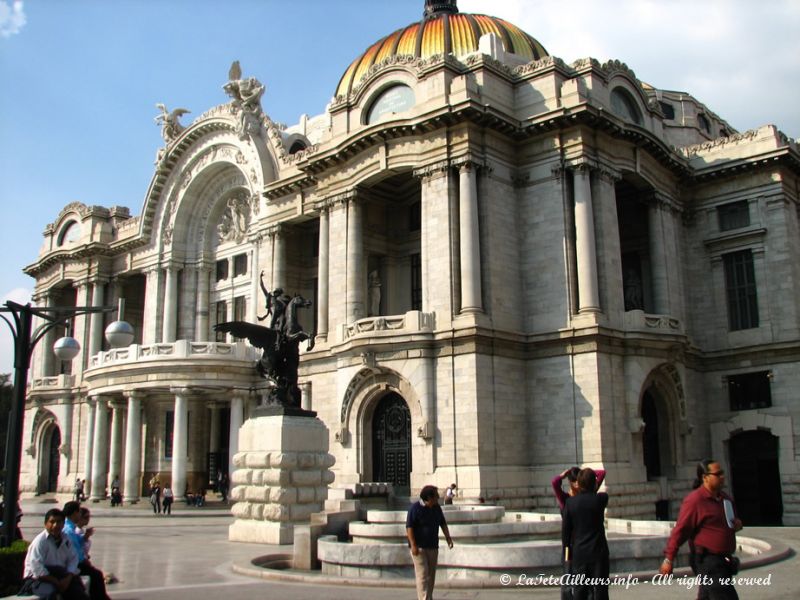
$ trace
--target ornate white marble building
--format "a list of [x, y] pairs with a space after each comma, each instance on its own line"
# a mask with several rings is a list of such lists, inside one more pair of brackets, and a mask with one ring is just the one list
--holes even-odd
[[317, 331], [316, 347], [302, 356], [303, 403], [318, 413], [329, 429], [336, 484], [388, 480], [401, 487], [457, 482], [463, 499], [485, 498], [511, 507], [554, 508], [548, 478], [575, 462], [606, 468], [612, 516], [673, 516], [698, 459], [712, 455], [725, 465], [746, 521], [800, 524], [800, 477], [796, 444], [800, 413], [800, 238], [798, 227], [800, 151], [772, 125], [740, 133], [688, 93], [660, 90], [640, 80], [622, 63], [584, 59], [567, 65], [518, 28], [498, 18], [458, 13], [454, 2], [427, 2], [425, 18], [380, 39], [348, 66], [325, 113], [284, 128], [262, 112], [260, 82], [233, 69], [225, 90], [231, 99], [182, 127], [175, 112], [162, 114], [164, 142], [141, 212], [70, 203], [46, 229], [42, 251], [26, 272], [36, 280], [35, 301], [46, 306], [114, 305], [122, 297], [137, 338], [129, 348], [109, 350], [102, 331], [116, 315], [77, 318], [70, 329], [84, 350], [71, 364], [57, 364], [46, 339], [35, 355], [26, 416], [22, 488], [27, 493], [70, 492], [76, 476], [89, 480], [92, 498], [101, 498], [116, 475], [128, 500], [138, 499], [154, 473], [178, 492], [207, 485], [237, 449], [237, 433], [266, 386], [253, 370], [259, 351], [213, 332], [214, 323], [235, 319], [255, 320], [265, 310], [258, 280], [314, 300], [314, 307], [300, 318], [306, 329]]

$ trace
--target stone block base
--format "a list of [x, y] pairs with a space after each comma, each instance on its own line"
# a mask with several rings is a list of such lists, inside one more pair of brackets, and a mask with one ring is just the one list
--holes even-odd
[[229, 541], [246, 542], [268, 544], [289, 544], [293, 543], [294, 527], [293, 523], [283, 523], [268, 521], [236, 520], [229, 528]]
[[233, 487], [230, 496], [234, 502], [232, 513], [236, 520], [229, 530], [229, 540], [274, 544], [288, 544], [293, 542], [294, 524], [308, 523], [311, 515], [322, 510], [327, 496], [327, 487], [335, 477], [330, 469], [335, 459], [328, 451], [328, 430], [320, 420], [312, 416], [298, 416], [286, 414], [252, 417], [241, 428], [239, 434], [239, 451], [233, 458], [234, 471], [231, 477]]

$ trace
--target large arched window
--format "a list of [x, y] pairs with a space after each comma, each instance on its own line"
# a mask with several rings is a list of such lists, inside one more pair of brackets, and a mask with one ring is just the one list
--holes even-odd
[[75, 221], [69, 221], [63, 228], [58, 238], [57, 246], [69, 245], [78, 241], [80, 237], [80, 225]]
[[367, 113], [366, 124], [374, 124], [388, 115], [404, 112], [414, 106], [415, 102], [415, 96], [413, 91], [409, 86], [402, 84], [397, 84], [382, 91], [372, 103]]
[[614, 113], [619, 116], [638, 125], [642, 125], [642, 116], [636, 102], [628, 91], [620, 87], [612, 89], [611, 96], [611, 106]]

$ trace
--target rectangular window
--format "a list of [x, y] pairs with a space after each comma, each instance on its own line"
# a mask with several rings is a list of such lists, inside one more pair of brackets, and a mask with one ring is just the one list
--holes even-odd
[[416, 201], [411, 204], [408, 209], [409, 229], [410, 232], [419, 231], [421, 228], [421, 201]]
[[729, 323], [730, 330], [740, 330], [758, 327], [759, 323], [756, 286], [752, 251], [748, 249], [723, 255]]
[[234, 313], [233, 320], [238, 321], [242, 321], [246, 320], [246, 298], [243, 296], [239, 296], [234, 299]]
[[225, 280], [228, 278], [228, 260], [226, 259], [216, 261], [216, 280], [217, 282]]
[[[227, 302], [223, 300], [216, 302], [215, 308], [215, 324], [223, 323], [227, 321]], [[226, 342], [226, 333], [217, 331], [215, 334], [215, 338], [217, 342]]]
[[675, 119], [675, 111], [673, 105], [667, 102], [659, 101], [659, 104], [666, 119], [673, 120]]
[[770, 371], [755, 372], [727, 376], [730, 405], [731, 411], [759, 409], [772, 406], [771, 400]]
[[234, 277], [238, 277], [247, 273], [247, 264], [248, 262], [246, 254], [239, 254], [234, 257]]
[[721, 205], [717, 207], [718, 222], [720, 231], [726, 231], [734, 229], [746, 227], [750, 225], [749, 210], [748, 202], [746, 201], [739, 201]]
[[422, 310], [422, 286], [421, 263], [421, 256], [419, 253], [411, 254], [411, 306], [412, 310]]
[[164, 457], [167, 459], [171, 459], [173, 454], [173, 442], [174, 420], [174, 411], [166, 411], [165, 418], [165, 436], [164, 434], [165, 446]]

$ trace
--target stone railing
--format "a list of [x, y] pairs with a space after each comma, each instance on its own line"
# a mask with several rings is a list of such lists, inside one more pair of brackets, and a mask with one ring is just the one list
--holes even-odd
[[679, 333], [683, 330], [679, 319], [666, 315], [648, 314], [641, 310], [632, 310], [624, 313], [624, 325], [626, 330], [637, 330], [668, 333]]
[[195, 342], [187, 340], [179, 340], [173, 343], [160, 343], [145, 345], [133, 344], [124, 348], [117, 348], [98, 353], [90, 358], [89, 368], [101, 367], [110, 365], [132, 363], [144, 360], [182, 360], [200, 358], [219, 358], [243, 361], [256, 361], [260, 359], [261, 354], [259, 350], [242, 342], [232, 343], [208, 342]]
[[435, 313], [426, 313], [419, 311], [409, 311], [402, 315], [378, 316], [360, 319], [350, 324], [344, 324], [342, 339], [346, 340], [358, 337], [365, 337], [386, 334], [413, 333], [418, 332], [432, 332], [435, 327]]
[[30, 390], [61, 389], [73, 388], [75, 384], [75, 376], [68, 374], [61, 374], [59, 375], [32, 379], [30, 385]]

